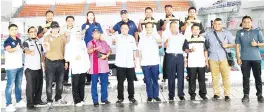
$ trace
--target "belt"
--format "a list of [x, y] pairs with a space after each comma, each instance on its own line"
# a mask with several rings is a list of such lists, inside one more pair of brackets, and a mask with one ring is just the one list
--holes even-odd
[[54, 62], [63, 62], [64, 60], [63, 59], [57, 60], [51, 60], [47, 58], [46, 59], [47, 61]]
[[184, 54], [180, 53], [167, 53], [170, 55], [177, 56], [175, 57], [179, 56], [182, 56]]

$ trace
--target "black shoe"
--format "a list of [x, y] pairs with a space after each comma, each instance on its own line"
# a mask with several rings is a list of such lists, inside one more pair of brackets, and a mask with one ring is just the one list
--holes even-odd
[[170, 103], [172, 101], [174, 101], [174, 99], [175, 98], [171, 97], [169, 99]]
[[195, 101], [195, 96], [191, 96], [190, 100]]
[[214, 101], [218, 100], [220, 97], [217, 95], [213, 95], [215, 96], [211, 99]]
[[185, 101], [185, 97], [183, 96], [182, 96], [178, 98], [182, 101]]
[[39, 103], [35, 103], [35, 105], [47, 105], [47, 102], [41, 102]]
[[27, 108], [30, 109], [34, 109], [37, 108], [33, 105], [28, 105]]
[[68, 84], [68, 81], [63, 81], [64, 86], [66, 84]]
[[109, 104], [112, 103], [107, 100], [101, 103], [105, 104]]
[[94, 107], [98, 107], [99, 105], [99, 103], [94, 103]]
[[259, 104], [260, 103], [264, 103], [264, 99], [263, 96], [259, 96], [258, 99]]
[[165, 83], [166, 81], [166, 79], [163, 79], [162, 82]]
[[207, 100], [209, 99], [205, 96], [201, 97], [203, 100]]
[[161, 102], [161, 100], [158, 96], [157, 98], [154, 98], [156, 102]]
[[138, 102], [133, 98], [128, 100], [130, 101], [130, 103], [136, 104]]
[[225, 96], [225, 100], [226, 102], [230, 102], [231, 100], [229, 96]]
[[242, 102], [246, 102], [244, 103], [249, 102], [249, 95], [244, 95], [243, 99], [242, 97]]
[[120, 104], [123, 103], [124, 99], [118, 99], [118, 102], [117, 100], [116, 104]]
[[148, 102], [152, 102], [153, 99], [152, 98], [148, 98], [147, 101]]
[[91, 82], [86, 82], [85, 85], [91, 85]]

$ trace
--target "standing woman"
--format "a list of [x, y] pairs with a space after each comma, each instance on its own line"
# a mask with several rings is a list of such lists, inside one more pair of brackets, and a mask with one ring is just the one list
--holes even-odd
[[[84, 40], [87, 47], [88, 42], [89, 42], [93, 39], [92, 34], [92, 30], [96, 27], [102, 35], [103, 31], [100, 24], [97, 21], [96, 23], [95, 16], [94, 12], [90, 11], [87, 13], [87, 17], [86, 24], [85, 22], [82, 26], [82, 34], [84, 34], [85, 35]], [[90, 85], [91, 83], [91, 74], [87, 74], [87, 84]]]

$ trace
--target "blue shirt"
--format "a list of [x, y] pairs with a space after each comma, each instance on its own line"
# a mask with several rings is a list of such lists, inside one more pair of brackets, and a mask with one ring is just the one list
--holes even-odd
[[[103, 33], [103, 31], [100, 24], [96, 22], [97, 23], [93, 23], [91, 24], [90, 22], [89, 27], [86, 31], [85, 34], [84, 42], [85, 40], [86, 45], [89, 44], [87, 43], [93, 39], [92, 35], [92, 31], [94, 28], [98, 28], [101, 33]], [[86, 26], [86, 23], [82, 25], [82, 30], [84, 30]]]
[[11, 46], [11, 48], [15, 48], [19, 43], [20, 47], [22, 47], [22, 44], [20, 39], [18, 38], [17, 37], [15, 41], [10, 35], [4, 42], [4, 48], [8, 47], [6, 46]]
[[263, 36], [261, 31], [257, 29], [249, 30], [249, 31], [242, 29], [238, 31], [237, 31], [235, 43], [236, 41], [236, 44], [240, 44], [241, 48], [241, 52], [240, 50], [241, 56], [241, 60], [261, 60], [261, 56], [260, 54], [259, 47], [253, 47], [251, 44], [252, 41], [255, 40], [257, 42], [263, 43], [264, 42], [263, 40]]
[[[129, 29], [129, 30], [128, 34], [132, 35], [134, 38], [134, 33], [137, 32], [138, 32], [137, 26], [136, 25], [132, 20], [128, 20], [127, 25], [128, 23]], [[122, 21], [121, 21], [116, 24], [115, 25], [113, 28], [114, 31], [118, 31], [118, 34], [122, 33], [121, 32], [121, 24], [125, 23]]]
[[[215, 61], [221, 61], [226, 60], [226, 54], [223, 48], [222, 47], [222, 46], [218, 41], [215, 35], [214, 34], [214, 30], [209, 32], [208, 32], [205, 37], [206, 41], [206, 46], [208, 47], [209, 59]], [[216, 32], [221, 42], [223, 42], [229, 44], [234, 44], [234, 40], [232, 35], [231, 32], [230, 32], [226, 30], [222, 30], [221, 32]], [[226, 49], [227, 52], [230, 52], [230, 49]]]

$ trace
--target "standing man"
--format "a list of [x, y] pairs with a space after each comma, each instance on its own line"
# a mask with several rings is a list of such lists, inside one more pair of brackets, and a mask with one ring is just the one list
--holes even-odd
[[258, 97], [258, 101], [263, 104], [264, 100], [262, 94], [262, 88], [261, 69], [261, 56], [259, 51], [259, 47], [263, 47], [264, 46], [263, 35], [261, 31], [257, 29], [252, 29], [252, 20], [250, 16], [244, 16], [242, 19], [242, 25], [243, 29], [239, 30], [236, 35], [236, 50], [237, 62], [240, 66], [241, 64], [241, 69], [243, 76], [243, 89], [244, 97], [242, 98], [242, 102], [249, 102], [249, 97], [250, 83], [249, 78], [250, 80], [250, 75], [251, 67], [253, 71], [253, 75], [255, 79], [255, 86], [257, 90], [256, 96]]
[[[131, 20], [129, 20], [127, 13], [128, 13], [127, 10], [121, 10], [120, 15], [121, 15], [121, 19], [122, 19], [120, 22], [116, 23], [114, 27], [110, 29], [110, 33], [115, 33], [117, 30], [119, 35], [120, 33], [121, 35], [121, 26], [123, 23], [127, 23], [129, 28], [128, 34], [135, 38], [136, 42], [137, 45], [139, 41], [138, 30], [136, 24]], [[136, 74], [135, 73], [134, 80], [137, 81], [138, 81], [137, 76], [136, 78]]]
[[145, 29], [146, 23], [150, 22], [153, 23], [154, 27], [153, 25], [154, 29], [153, 27], [154, 32], [151, 33], [159, 32], [157, 33], [161, 35], [162, 31], [161, 33], [162, 30], [160, 25], [160, 21], [155, 20], [153, 17], [153, 9], [150, 7], [146, 7], [145, 10], [145, 17], [144, 21], [143, 19], [140, 19], [138, 26], [138, 31], [141, 32]]
[[137, 102], [134, 98], [134, 81], [133, 81], [135, 76], [136, 58], [137, 48], [135, 39], [132, 35], [128, 34], [129, 30], [129, 26], [128, 23], [124, 23], [122, 24], [121, 25], [121, 34], [117, 35], [117, 36], [114, 41], [116, 44], [116, 57], [115, 64], [117, 67], [117, 77], [118, 85], [117, 83], [118, 97], [117, 95], [118, 101], [115, 103], [119, 104], [123, 102], [124, 98], [124, 83], [125, 79], [127, 79], [128, 87], [128, 97], [130, 102], [133, 103], [137, 103]]
[[12, 104], [12, 100], [11, 96], [13, 87], [15, 84], [16, 107], [23, 107], [26, 105], [24, 101], [22, 100], [21, 96], [22, 92], [21, 88], [22, 82], [23, 73], [22, 58], [23, 50], [22, 52], [21, 44], [22, 44], [20, 39], [16, 37], [18, 28], [16, 24], [10, 24], [8, 27], [9, 33], [9, 37], [4, 41], [5, 57], [5, 67], [7, 79], [6, 90], [5, 88], [6, 107], [6, 111], [14, 111], [16, 110], [14, 106]]
[[[66, 23], [68, 24], [60, 29], [60, 34], [64, 35], [66, 37], [67, 41], [68, 44], [71, 39], [76, 37], [76, 35], [78, 28], [77, 29], [74, 25], [74, 22], [75, 20], [73, 16], [67, 16], [66, 19]], [[64, 73], [64, 77], [63, 84], [68, 84], [69, 74], [69, 69], [66, 69]], [[65, 62], [68, 63], [69, 66], [69, 62]]]
[[139, 42], [138, 49], [139, 47], [139, 61], [143, 72], [146, 85], [147, 95], [148, 97], [147, 102], [152, 102], [153, 98], [156, 101], [160, 102], [161, 101], [159, 97], [159, 86], [158, 82], [159, 70], [159, 62], [160, 64], [159, 57], [159, 45], [161, 45], [161, 40], [160, 36], [154, 33], [153, 32], [153, 24], [151, 23], [147, 23], [146, 26], [146, 32], [140, 34], [141, 38]]
[[[224, 89], [225, 101], [229, 102], [231, 100], [229, 96], [230, 94], [230, 82], [229, 75], [231, 68], [228, 63], [226, 55], [226, 53], [224, 50], [225, 48], [227, 52], [230, 52], [230, 50], [226, 48], [230, 48], [234, 47], [234, 43], [232, 35], [229, 31], [223, 29], [222, 26], [222, 21], [220, 18], [216, 18], [214, 21], [213, 25], [214, 29], [213, 31], [207, 33], [207, 34], [205, 37], [207, 42], [209, 55], [209, 62], [210, 70], [212, 75], [212, 79], [214, 94], [213, 100], [218, 100], [220, 97], [220, 85], [219, 81], [220, 79], [220, 75], [221, 73]], [[220, 44], [217, 38], [222, 42]]]
[[173, 101], [175, 96], [175, 80], [177, 77], [178, 96], [182, 102], [183, 101], [185, 100], [184, 95], [185, 95], [183, 89], [184, 91], [184, 65], [187, 59], [184, 53], [184, 49], [188, 47], [185, 45], [184, 44], [186, 40], [184, 36], [183, 35], [179, 33], [179, 27], [177, 22], [175, 21], [174, 21], [170, 23], [170, 25], [171, 35], [168, 35], [168, 37], [166, 41], [164, 46], [168, 49], [166, 50], [167, 54], [167, 59], [165, 60], [167, 65], [166, 64], [166, 68], [168, 73], [168, 79], [169, 97], [169, 101]]
[[188, 38], [187, 37], [187, 42], [188, 48], [184, 50], [188, 53], [187, 60], [187, 71], [189, 75], [190, 78], [189, 83], [189, 90], [188, 90], [191, 97], [190, 99], [193, 100], [195, 100], [196, 94], [195, 92], [196, 88], [196, 79], [198, 75], [199, 87], [199, 93], [200, 97], [204, 100], [207, 100], [206, 93], [207, 95], [205, 80], [205, 67], [208, 67], [208, 54], [207, 50], [205, 46], [205, 39], [204, 37], [199, 35], [200, 31], [200, 25], [198, 24], [193, 24], [192, 29], [192, 36]]
[[63, 84], [64, 70], [68, 68], [68, 63], [65, 63], [64, 58], [64, 54], [65, 46], [67, 41], [65, 36], [59, 34], [59, 24], [56, 22], [52, 22], [51, 27], [51, 31], [53, 32], [46, 37], [44, 37], [44, 47], [46, 50], [46, 52], [45, 57], [46, 55], [45, 64], [46, 83], [47, 101], [49, 106], [51, 106], [53, 101], [52, 96], [52, 83], [54, 80], [55, 79], [56, 84], [56, 88], [55, 103], [58, 104], [67, 104], [67, 102], [63, 100], [61, 95], [63, 90]]
[[42, 61], [43, 51], [42, 45], [37, 37], [37, 32], [36, 28], [32, 26], [28, 30], [29, 38], [23, 42], [23, 47], [25, 54], [25, 74], [27, 83], [26, 84], [26, 92], [27, 104], [27, 108], [31, 109], [35, 108], [35, 105], [46, 105], [47, 103], [42, 102], [41, 99], [43, 83]]

